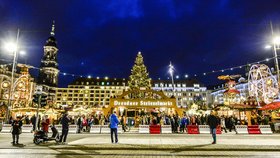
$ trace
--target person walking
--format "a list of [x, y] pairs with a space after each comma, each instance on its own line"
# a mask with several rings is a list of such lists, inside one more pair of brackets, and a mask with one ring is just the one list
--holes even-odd
[[110, 126], [109, 124], [110, 128], [111, 138], [111, 142], [114, 143], [113, 134], [114, 132], [115, 138], [115, 143], [118, 143], [118, 132], [117, 134], [118, 125], [119, 121], [116, 115], [116, 111], [114, 111], [114, 113], [110, 116], [109, 120], [110, 122]]
[[[58, 142], [65, 144], [66, 144], [67, 134], [68, 136], [69, 125], [70, 119], [67, 113], [65, 113], [61, 120], [62, 128], [62, 135], [60, 137], [60, 141]], [[63, 143], [62, 141], [63, 138]]]
[[19, 116], [17, 116], [16, 120], [13, 120], [11, 125], [12, 127], [12, 139], [13, 139], [12, 143], [13, 145], [17, 144], [18, 146], [19, 142], [19, 135], [21, 134], [21, 130], [22, 124], [21, 117]]
[[225, 118], [223, 114], [220, 120], [221, 128], [221, 130], [224, 130], [226, 134], [227, 132], [225, 122]]
[[126, 132], [125, 125], [125, 121], [126, 123], [124, 116], [122, 115], [120, 122], [122, 126], [122, 130], [125, 132]]
[[211, 132], [213, 140], [212, 144], [216, 144], [217, 140], [216, 142], [216, 127], [218, 126], [219, 122], [218, 118], [215, 116], [215, 115], [213, 110], [208, 118], [208, 121], [210, 129], [210, 134]]

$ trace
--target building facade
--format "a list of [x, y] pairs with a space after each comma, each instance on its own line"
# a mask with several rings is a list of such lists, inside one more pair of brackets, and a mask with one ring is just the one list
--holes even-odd
[[[103, 106], [107, 107], [110, 102], [110, 98], [120, 95], [125, 91], [127, 91], [129, 88], [127, 79], [108, 78], [106, 77], [104, 78], [79, 78], [75, 80], [65, 88], [57, 88], [56, 91], [55, 101], [58, 106], [85, 106], [89, 107], [96, 106]], [[202, 104], [207, 105], [211, 103], [210, 91], [204, 86], [195, 80], [181, 80], [175, 81], [174, 88], [174, 92], [171, 81], [163, 80], [156, 80], [152, 82], [152, 89], [158, 91], [163, 91], [166, 96], [170, 97], [174, 95], [177, 100], [177, 106], [185, 108], [195, 103], [201, 102], [199, 103]]]

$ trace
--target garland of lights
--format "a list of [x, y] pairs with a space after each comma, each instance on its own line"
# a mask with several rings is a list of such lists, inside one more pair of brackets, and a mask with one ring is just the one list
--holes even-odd
[[[236, 69], [241, 69], [247, 66], [250, 66], [254, 64], [259, 64], [264, 62], [268, 62], [272, 59], [275, 59], [275, 57], [271, 57], [273, 58], [267, 58], [263, 60], [258, 61], [246, 64], [232, 67], [223, 69], [215, 70], [211, 71], [198, 74], [195, 74], [192, 76], [196, 77], [200, 76], [204, 76], [215, 73], [223, 72], [228, 71], [232, 71]], [[65, 72], [61, 72], [60, 70], [59, 74], [65, 76], [80, 77], [84, 77], [91, 78], [91, 76], [89, 75], [79, 75]], [[42, 70], [41, 68], [32, 66], [31, 69]], [[0, 59], [0, 61], [3, 60], [3, 61], [7, 61], [8, 60]], [[12, 64], [10, 63], [8, 64], [3, 64], [6, 65]], [[107, 78], [109, 77], [104, 77]], [[98, 76], [97, 78], [99, 78]]]

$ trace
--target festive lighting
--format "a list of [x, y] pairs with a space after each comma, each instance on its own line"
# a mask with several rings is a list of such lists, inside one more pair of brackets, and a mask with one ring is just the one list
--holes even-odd
[[[271, 58], [266, 58], [266, 59], [254, 62], [244, 65], [237, 66], [230, 68], [223, 69], [217, 70], [213, 70], [209, 72], [205, 72], [200, 74], [206, 76], [207, 74], [220, 72], [224, 72], [230, 70], [234, 70], [236, 68], [242, 68], [246, 66], [251, 66], [253, 64], [259, 64], [263, 62], [267, 62], [271, 60], [271, 59], [275, 59], [275, 57]], [[59, 72], [59, 74], [62, 74], [64, 76], [71, 76], [73, 77], [78, 76], [82, 78], [83, 77], [85, 77], [85, 75], [74, 74], [70, 73], [63, 72]], [[169, 73], [173, 75], [174, 71], [174, 66], [170, 63], [169, 67], [168, 72]], [[37, 67], [32, 67], [32, 69], [43, 70]], [[194, 74], [195, 75], [192, 75], [196, 77], [200, 75], [198, 74]], [[187, 75], [189, 77], [186, 77], [186, 74], [185, 77], [186, 78], [189, 78], [190, 76], [191, 75]], [[179, 75], [177, 75], [176, 77], [178, 80], [179, 76]], [[96, 78], [99, 79], [99, 77]], [[106, 75], [105, 78], [106, 80]], [[169, 77], [168, 78], [169, 80]]]

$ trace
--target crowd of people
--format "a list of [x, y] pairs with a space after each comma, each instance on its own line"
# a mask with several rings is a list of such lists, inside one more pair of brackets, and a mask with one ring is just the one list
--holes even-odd
[[[181, 117], [177, 115], [168, 115], [164, 113], [152, 113], [144, 115], [134, 117], [117, 116], [120, 121], [120, 125], [125, 125], [137, 127], [140, 125], [148, 125], [152, 124], [167, 125], [171, 125], [172, 131], [174, 133], [186, 132], [187, 125], [209, 125], [208, 119], [209, 115], [205, 114], [195, 114], [191, 115], [185, 114]], [[88, 132], [92, 125], [108, 125], [110, 122], [109, 118], [110, 114], [106, 116], [102, 114], [96, 114], [94, 115], [87, 115], [69, 116], [70, 124], [78, 125], [78, 133], [84, 132]], [[225, 115], [218, 116], [216, 115], [219, 121], [219, 125], [221, 125], [222, 130], [231, 132], [231, 131], [235, 130], [235, 125], [248, 125], [248, 120], [245, 115], [245, 119], [241, 120], [234, 115], [232, 116], [223, 116]], [[52, 124], [61, 124], [61, 120], [63, 117], [63, 115], [60, 116], [57, 121], [52, 120], [46, 115], [43, 116], [39, 115], [37, 129], [42, 129], [47, 132], [48, 126]], [[251, 125], [268, 125], [271, 120], [268, 116], [264, 116], [257, 114], [253, 114], [251, 118]], [[21, 117], [22, 124], [33, 124], [33, 131], [35, 130], [36, 118], [35, 114], [31, 117], [25, 116]], [[9, 123], [12, 124], [12, 119], [11, 117]]]
[[[223, 116], [225, 115], [218, 116], [213, 110], [210, 115], [205, 114], [195, 115], [189, 115], [185, 113], [181, 118], [179, 115], [168, 115], [164, 113], [151, 113], [148, 115], [144, 115], [138, 116], [134, 118], [127, 118], [124, 116], [118, 116], [114, 110], [114, 113], [107, 116], [100, 114], [92, 115], [88, 116], [84, 115], [73, 117], [75, 116], [70, 116], [66, 113], [64, 114], [56, 121], [51, 120], [47, 115], [39, 116], [37, 121], [35, 114], [30, 118], [27, 116], [22, 116], [24, 117], [17, 116], [16, 119], [10, 118], [9, 122], [12, 126], [12, 131], [11, 131], [13, 140], [11, 144], [18, 144], [19, 138], [20, 133], [21, 135], [21, 126], [24, 124], [33, 124], [33, 131], [38, 130], [43, 130], [47, 135], [50, 124], [62, 124], [62, 133], [58, 142], [65, 143], [68, 133], [69, 128], [69, 124], [76, 124], [78, 127], [78, 133], [84, 132], [88, 132], [92, 125], [108, 125], [111, 130], [111, 137], [112, 143], [118, 143], [118, 139], [117, 132], [118, 125], [122, 125], [123, 129], [126, 125], [138, 127], [140, 125], [171, 125], [172, 133], [187, 133], [187, 125], [208, 125], [212, 131], [213, 143], [214, 145], [216, 142], [216, 128], [218, 124], [225, 133], [235, 131], [236, 133], [235, 126], [238, 125], [248, 125], [248, 120], [246, 116], [243, 120], [238, 119], [235, 115], [231, 116]], [[272, 119], [267, 116], [265, 116], [253, 113], [250, 119], [252, 125], [268, 125]], [[116, 137], [114, 142], [113, 135]]]

